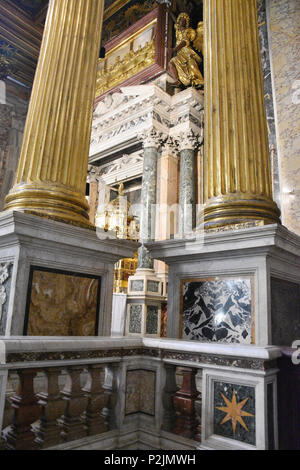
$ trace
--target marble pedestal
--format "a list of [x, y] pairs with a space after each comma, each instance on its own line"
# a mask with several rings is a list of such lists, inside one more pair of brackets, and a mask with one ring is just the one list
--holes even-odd
[[126, 335], [160, 337], [162, 302], [166, 300], [163, 294], [164, 286], [162, 280], [156, 276], [153, 269], [138, 268], [134, 276], [129, 277], [128, 284], [127, 309], [126, 330]]
[[170, 240], [146, 245], [152, 257], [166, 262], [169, 266], [168, 309], [167, 336], [173, 338], [191, 339], [206, 342], [290, 346], [295, 340], [300, 339], [300, 237], [288, 231], [285, 227], [276, 225], [266, 225], [230, 231], [225, 231], [216, 233], [208, 232], [198, 240]]
[[[115, 240], [100, 240], [94, 231], [19, 212], [3, 212], [0, 217], [0, 336], [25, 335], [32, 302], [37, 316], [37, 323], [50, 326], [63, 321], [68, 312], [74, 312], [72, 322], [80, 322], [80, 318], [87, 315], [88, 320], [85, 331], [81, 330], [77, 336], [111, 336], [111, 322], [114, 264], [121, 258], [132, 257], [138, 246], [136, 242]], [[39, 283], [35, 282], [35, 271], [41, 276]], [[97, 282], [97, 293], [93, 296], [91, 292], [94, 287]], [[89, 323], [95, 313], [94, 327]], [[70, 288], [70, 276], [74, 277]], [[41, 334], [37, 336], [53, 336], [48, 334]], [[69, 336], [68, 332], [62, 336]]]

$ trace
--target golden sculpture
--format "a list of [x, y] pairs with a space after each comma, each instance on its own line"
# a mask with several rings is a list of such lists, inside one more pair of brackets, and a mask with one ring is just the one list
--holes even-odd
[[199, 22], [198, 25], [197, 30], [190, 28], [190, 16], [186, 13], [180, 13], [175, 24], [176, 38], [176, 45], [172, 52], [177, 53], [175, 57], [172, 58], [169, 65], [171, 74], [175, 80], [175, 86], [179, 86], [181, 83], [185, 86], [201, 87], [204, 83], [204, 80], [198, 65], [202, 60], [200, 56], [194, 50], [191, 45], [192, 42], [194, 48], [200, 52], [203, 52], [203, 22]]

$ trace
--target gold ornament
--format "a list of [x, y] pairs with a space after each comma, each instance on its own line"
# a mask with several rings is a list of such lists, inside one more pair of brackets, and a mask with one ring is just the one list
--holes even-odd
[[197, 87], [203, 85], [204, 81], [203, 77], [199, 69], [199, 64], [202, 60], [200, 56], [195, 52], [191, 45], [200, 52], [203, 52], [203, 23], [199, 21], [197, 31], [189, 27], [190, 23], [190, 16], [186, 13], [180, 13], [175, 24], [176, 38], [176, 46], [173, 51], [177, 55], [170, 60], [170, 70], [176, 81], [175, 85], [179, 85], [181, 83], [186, 86], [192, 86]]

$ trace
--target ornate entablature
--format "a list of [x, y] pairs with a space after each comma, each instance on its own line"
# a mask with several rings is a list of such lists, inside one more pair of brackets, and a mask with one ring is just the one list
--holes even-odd
[[203, 134], [204, 104], [203, 92], [189, 88], [173, 96], [168, 94], [155, 84], [123, 87], [120, 92], [108, 96], [96, 106], [92, 128], [92, 135], [90, 151], [90, 163], [95, 162], [123, 151], [140, 143], [141, 135], [146, 131], [152, 128], [163, 136], [161, 144], [170, 136], [176, 141], [182, 137], [182, 133], [187, 135], [191, 130], [196, 135], [202, 138]]

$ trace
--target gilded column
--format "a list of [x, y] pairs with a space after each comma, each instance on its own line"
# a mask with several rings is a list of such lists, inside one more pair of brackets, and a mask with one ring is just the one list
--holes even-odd
[[[144, 152], [143, 175], [141, 201], [140, 228], [140, 241], [141, 243], [155, 239], [156, 200], [157, 186], [157, 169], [158, 151], [161, 141], [161, 136], [155, 129], [151, 128], [141, 136], [143, 142]], [[147, 249], [142, 245], [139, 250], [138, 263], [138, 269], [153, 269], [153, 261]]]
[[44, 34], [25, 128], [22, 148], [14, 187], [7, 196], [5, 209], [21, 210], [71, 223], [89, 225], [88, 206], [85, 195], [93, 106], [95, 94], [96, 76], [104, 4], [104, 0], [50, 0]]
[[196, 222], [195, 216], [196, 212], [196, 189], [195, 172], [196, 166], [195, 157], [199, 142], [198, 137], [192, 130], [187, 133], [183, 133], [179, 136], [178, 143], [179, 141], [180, 161], [180, 175], [179, 198], [179, 206], [180, 210], [179, 217], [178, 232], [181, 237], [192, 232]]
[[272, 190], [266, 117], [258, 36], [256, 0], [205, 0], [204, 5], [205, 29], [205, 142], [204, 171], [204, 213], [206, 227], [217, 225], [224, 225], [262, 219], [265, 223], [279, 223], [280, 212], [272, 198]]

